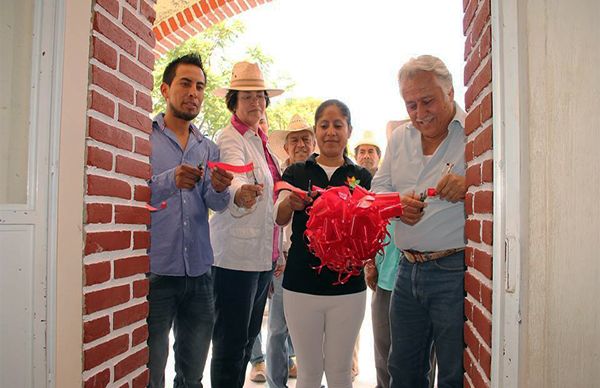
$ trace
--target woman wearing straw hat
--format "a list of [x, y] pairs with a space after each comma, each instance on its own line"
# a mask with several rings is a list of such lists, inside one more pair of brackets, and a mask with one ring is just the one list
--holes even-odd
[[217, 142], [220, 148], [222, 162], [238, 166], [253, 162], [254, 170], [246, 174], [235, 174], [230, 189], [232, 198], [227, 209], [214, 214], [210, 221], [211, 239], [215, 257], [213, 271], [216, 321], [213, 336], [211, 367], [211, 383], [213, 387], [235, 388], [243, 386], [247, 366], [255, 338], [260, 331], [265, 304], [274, 266], [280, 256], [280, 228], [274, 223], [274, 184], [282, 178], [277, 161], [267, 142], [267, 137], [260, 127], [259, 122], [270, 102], [268, 98], [282, 94], [284, 90], [268, 88], [257, 64], [246, 62], [239, 62], [234, 65], [229, 87], [215, 90], [215, 95], [225, 97], [227, 107], [232, 113], [231, 123], [220, 132]]

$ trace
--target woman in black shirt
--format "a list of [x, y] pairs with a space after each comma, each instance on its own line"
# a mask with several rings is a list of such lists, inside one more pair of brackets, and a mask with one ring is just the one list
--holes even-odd
[[[292, 219], [292, 241], [284, 274], [283, 293], [285, 315], [295, 349], [298, 362], [297, 388], [319, 388], [324, 371], [330, 388], [347, 388], [352, 386], [351, 377], [352, 354], [355, 341], [361, 326], [365, 310], [366, 290], [364, 275], [352, 276], [346, 283], [334, 285], [338, 280], [338, 274], [325, 267], [319, 272], [313, 268], [320, 266], [320, 260], [309, 251], [304, 236], [308, 216], [305, 209], [311, 200], [303, 200], [299, 195], [285, 191], [280, 194], [277, 204], [277, 223], [284, 226]], [[345, 150], [352, 130], [350, 112], [345, 104], [337, 100], [327, 100], [320, 105], [315, 114], [315, 133], [320, 154], [314, 154], [305, 162], [293, 164], [284, 172], [283, 179], [294, 186], [308, 191], [308, 184], [322, 187], [347, 185], [348, 179], [356, 178], [361, 186], [369, 189], [372, 177], [367, 170], [356, 165], [345, 156]]]

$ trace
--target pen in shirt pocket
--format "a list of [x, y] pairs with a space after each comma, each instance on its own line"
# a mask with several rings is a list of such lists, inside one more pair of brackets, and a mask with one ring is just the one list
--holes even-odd
[[453, 168], [454, 167], [454, 163], [451, 163], [449, 162], [444, 165], [446, 166], [443, 166], [441, 175], [442, 177], [449, 174]]

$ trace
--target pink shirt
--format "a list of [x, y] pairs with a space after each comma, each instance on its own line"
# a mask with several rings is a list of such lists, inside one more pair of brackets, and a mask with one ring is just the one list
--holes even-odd
[[[257, 133], [261, 140], [266, 159], [274, 184], [281, 180], [281, 176], [277, 168], [277, 166], [271, 154], [267, 148], [268, 137], [259, 126]], [[279, 239], [280, 227], [274, 224], [273, 237], [273, 254], [272, 259], [274, 262], [278, 260], [280, 254], [279, 249]], [[232, 126], [243, 136], [248, 130], [252, 130], [249, 126], [244, 123], [234, 114], [232, 117], [231, 122]], [[277, 201], [277, 193], [274, 196], [274, 201]]]

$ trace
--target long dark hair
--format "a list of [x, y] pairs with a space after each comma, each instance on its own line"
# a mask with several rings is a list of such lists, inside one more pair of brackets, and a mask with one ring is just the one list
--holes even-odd
[[[336, 99], [330, 99], [321, 103], [316, 110], [315, 115], [314, 121], [315, 125], [314, 129], [316, 133], [316, 126], [318, 121], [327, 107], [334, 105], [337, 107], [345, 118], [350, 129], [352, 128], [351, 121], [351, 115], [349, 107], [341, 101]], [[347, 147], [344, 149], [343, 156], [346, 157], [348, 156], [348, 152]]]
[[349, 109], [347, 105], [339, 100], [335, 99], [330, 99], [321, 103], [317, 109], [315, 113], [315, 117], [314, 121], [315, 125], [322, 115], [325, 109], [331, 105], [335, 105], [340, 110], [342, 114], [346, 119], [348, 127], [352, 128], [351, 121], [351, 114]]

